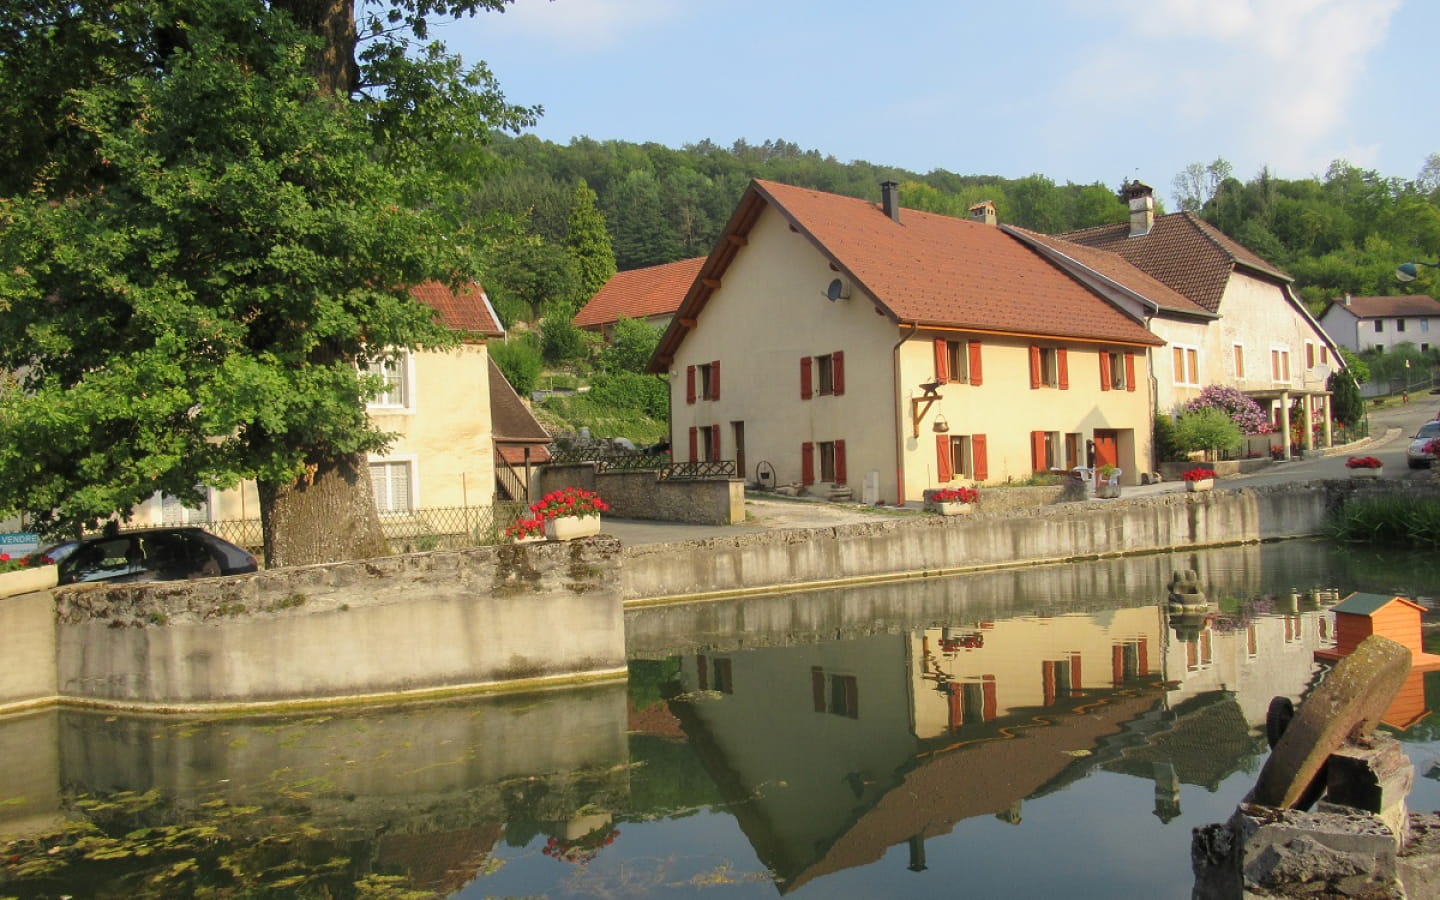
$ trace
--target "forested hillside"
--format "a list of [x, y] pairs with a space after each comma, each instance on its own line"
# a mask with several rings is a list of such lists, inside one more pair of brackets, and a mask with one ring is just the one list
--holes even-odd
[[[921, 174], [861, 161], [846, 163], [781, 140], [721, 147], [707, 140], [681, 148], [577, 138], [564, 146], [529, 136], [498, 138], [492, 148], [498, 167], [469, 198], [472, 213], [501, 235], [486, 283], [506, 322], [528, 321], [560, 307], [577, 308], [595, 289], [580, 276], [571, 221], [580, 181], [592, 190], [612, 244], [615, 268], [624, 270], [707, 254], [749, 180], [756, 177], [877, 201], [882, 180], [899, 181], [903, 205], [962, 217], [975, 201], [994, 200], [1000, 220], [1051, 234], [1126, 219], [1126, 210], [1115, 194], [1121, 184], [1058, 184], [1039, 174], [1014, 179], [937, 171]], [[1440, 253], [1440, 154], [1432, 154], [1414, 179], [1385, 176], [1337, 160], [1322, 177], [1286, 181], [1262, 172], [1247, 181], [1237, 180], [1224, 160], [1190, 166], [1182, 173], [1140, 173], [1155, 188], [1160, 206], [1191, 209], [1295, 277], [1303, 297], [1318, 309], [1326, 299], [1343, 294], [1438, 293], [1433, 270], [1422, 268], [1422, 278], [1410, 286], [1398, 283], [1393, 274], [1397, 262], [1435, 259]]]

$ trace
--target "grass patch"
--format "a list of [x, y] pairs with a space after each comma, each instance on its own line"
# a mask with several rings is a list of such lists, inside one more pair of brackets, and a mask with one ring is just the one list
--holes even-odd
[[1390, 497], [1352, 499], [1344, 504], [1330, 523], [1330, 536], [1339, 541], [1376, 543], [1422, 547], [1440, 547], [1440, 504], [1428, 499], [1400, 496]]

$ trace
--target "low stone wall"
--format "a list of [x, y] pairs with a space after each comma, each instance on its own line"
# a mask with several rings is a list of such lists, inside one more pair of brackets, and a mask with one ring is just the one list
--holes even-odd
[[1158, 470], [1165, 481], [1180, 481], [1184, 473], [1196, 468], [1208, 468], [1216, 472], [1218, 477], [1224, 477], [1255, 472], [1271, 467], [1274, 462], [1268, 458], [1255, 458], [1235, 460], [1171, 462], [1160, 463]]
[[8, 663], [17, 652], [34, 656], [32, 666], [7, 664], [0, 686], [0, 710], [51, 701], [142, 709], [181, 710], [435, 694], [509, 685], [526, 687], [624, 676], [623, 615], [618, 594], [619, 541], [604, 539], [442, 551], [321, 566], [295, 567], [223, 579], [114, 586], [73, 586], [7, 600], [2, 606]]
[[612, 514], [624, 518], [669, 522], [723, 525], [736, 524], [745, 520], [743, 481], [736, 479], [722, 478], [699, 480], [659, 480], [654, 470], [596, 472], [594, 464], [549, 465], [540, 470], [538, 485], [541, 494], [564, 487], [573, 486], [597, 492], [611, 508]]
[[1183, 547], [1204, 547], [1321, 534], [1334, 499], [1325, 482], [1252, 490], [1167, 494], [1097, 503], [1072, 503], [952, 517], [928, 516], [814, 529], [744, 534], [678, 546], [665, 544], [628, 547], [624, 550], [622, 595], [627, 602], [639, 603], [945, 573], [987, 568], [1136, 553]]

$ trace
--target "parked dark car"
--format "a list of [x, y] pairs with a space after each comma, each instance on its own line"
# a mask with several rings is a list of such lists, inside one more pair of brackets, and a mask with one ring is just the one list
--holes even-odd
[[41, 555], [58, 565], [58, 584], [96, 582], [119, 583], [178, 580], [249, 573], [259, 569], [255, 557], [243, 549], [198, 528], [181, 527], [142, 530], [62, 542], [41, 551]]

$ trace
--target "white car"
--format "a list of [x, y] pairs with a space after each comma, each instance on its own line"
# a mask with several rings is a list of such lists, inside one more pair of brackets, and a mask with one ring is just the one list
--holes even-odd
[[1428, 468], [1437, 458], [1436, 453], [1427, 453], [1424, 448], [1432, 441], [1440, 438], [1440, 419], [1424, 423], [1411, 441], [1407, 449], [1407, 462], [1411, 469]]

